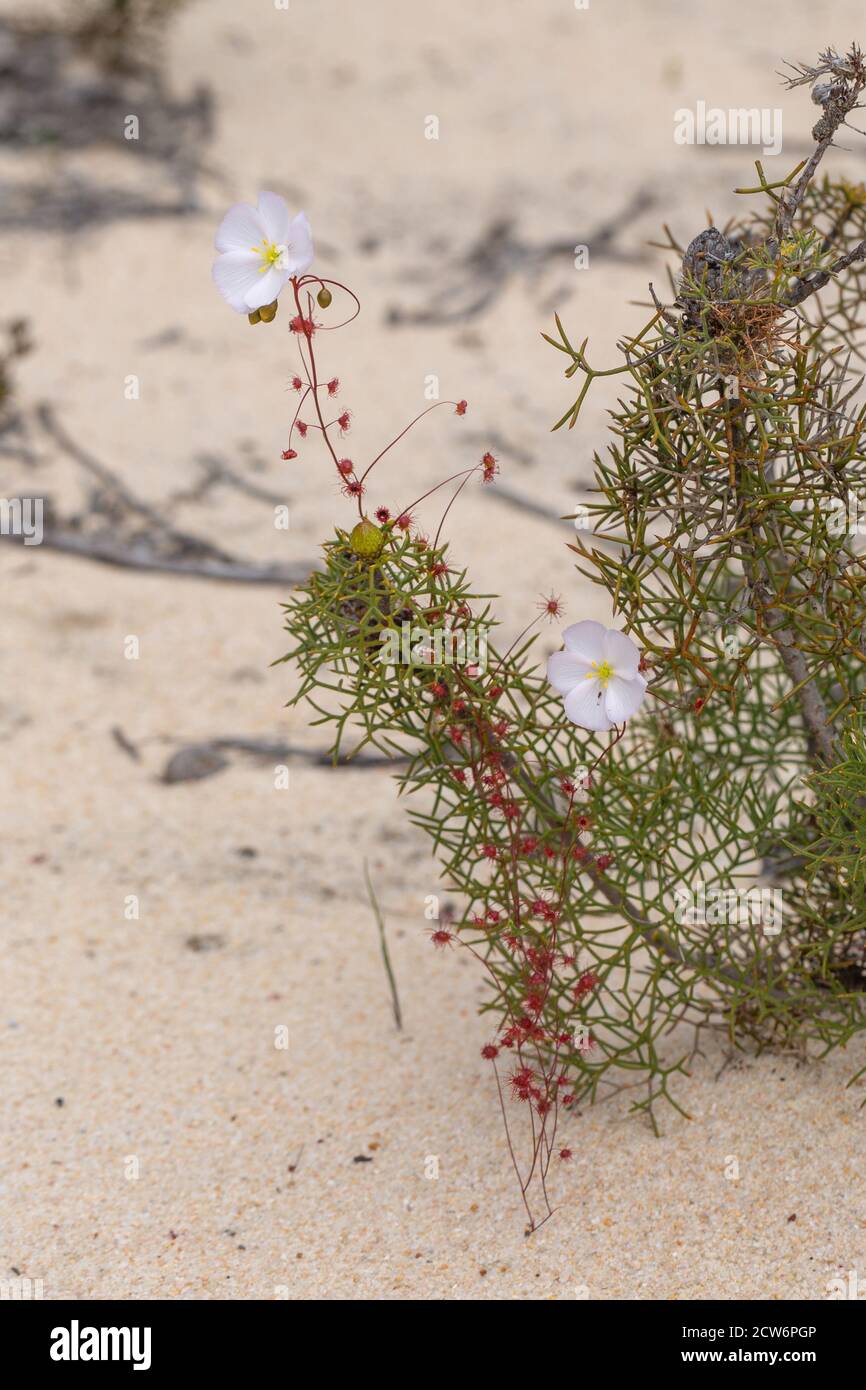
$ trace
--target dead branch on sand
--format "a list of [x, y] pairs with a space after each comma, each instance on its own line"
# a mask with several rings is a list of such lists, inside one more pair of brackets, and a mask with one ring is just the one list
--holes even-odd
[[[59, 424], [50, 405], [43, 403], [36, 408], [36, 419], [55, 444], [98, 484], [90, 496], [88, 513], [57, 523], [50, 515], [43, 531], [41, 546], [100, 563], [136, 570], [167, 573], [200, 579], [293, 587], [308, 577], [313, 563], [290, 567], [277, 563], [263, 565], [242, 560], [206, 540], [193, 536], [172, 525], [156, 508], [135, 495], [116, 473], [75, 442]], [[0, 538], [21, 543], [24, 538], [9, 534]]]

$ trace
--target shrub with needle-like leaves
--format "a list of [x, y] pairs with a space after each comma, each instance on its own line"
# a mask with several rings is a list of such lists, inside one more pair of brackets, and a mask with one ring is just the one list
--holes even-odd
[[[607, 590], [616, 626], [639, 648], [633, 665], [619, 635], [624, 668], [577, 651], [574, 681], [590, 677], [610, 714], [588, 729], [573, 721], [587, 703], [553, 687], [537, 657], [535, 622], [510, 646], [497, 641], [490, 596], [478, 594], [441, 536], [451, 502], [474, 476], [493, 483], [497, 465], [490, 454], [407, 506], [369, 499], [391, 444], [362, 472], [335, 445], [350, 416], [324, 417], [338, 384], [321, 375], [316, 343], [325, 310], [344, 288], [309, 273], [291, 278], [300, 398], [284, 458], [297, 458], [296, 442], [317, 430], [358, 519], [324, 544], [324, 563], [285, 605], [300, 700], [333, 732], [334, 757], [371, 745], [409, 760], [398, 776], [413, 818], [429, 835], [446, 886], [462, 903], [461, 913], [433, 924], [433, 945], [470, 951], [488, 978], [489, 1058], [531, 1228], [550, 1214], [549, 1164], [572, 1155], [562, 1121], [583, 1102], [623, 1086], [655, 1122], [660, 1099], [679, 1107], [673, 1081], [688, 1068], [709, 1029], [721, 1029], [731, 1048], [785, 1046], [805, 1055], [844, 1044], [863, 1028], [866, 984], [864, 638], [866, 568], [852, 520], [866, 477], [866, 414], [853, 365], [861, 356], [866, 265], [866, 189], [818, 169], [866, 90], [866, 67], [858, 47], [793, 69], [789, 86], [811, 85], [819, 114], [812, 157], [775, 183], [758, 164], [752, 212], [681, 246], [667, 234], [679, 262], [666, 305], [651, 288], [651, 316], [642, 330], [619, 343], [619, 363], [598, 369], [558, 319], [551, 341], [582, 386], [557, 427], [573, 427], [595, 378], [620, 376], [622, 389], [573, 547], [581, 574]], [[453, 493], [432, 541], [419, 533], [414, 516], [430, 495], [451, 484]], [[276, 241], [252, 248], [271, 266], [291, 265], [292, 247]], [[610, 692], [622, 675], [635, 681], [627, 724]], [[515, 1106], [527, 1116], [528, 1148], [514, 1129]], [[560, 614], [552, 597], [537, 618]], [[583, 640], [566, 632], [566, 654]]]

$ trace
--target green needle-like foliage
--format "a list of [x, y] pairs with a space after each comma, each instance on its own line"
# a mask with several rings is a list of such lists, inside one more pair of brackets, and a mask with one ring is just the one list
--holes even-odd
[[[723, 231], [708, 227], [683, 248], [671, 304], [658, 302], [642, 332], [620, 343], [620, 362], [599, 371], [558, 320], [552, 342], [581, 391], [558, 425], [573, 427], [596, 376], [622, 377], [606, 454], [595, 456], [596, 488], [573, 545], [580, 573], [606, 590], [617, 622], [642, 650], [649, 691], [640, 713], [612, 736], [587, 733], [569, 722], [527, 635], [506, 651], [497, 649], [488, 597], [476, 595], [444, 545], [431, 546], [388, 520], [377, 556], [363, 555], [341, 530], [325, 547], [325, 564], [285, 607], [300, 680], [298, 695], [334, 730], [334, 752], [370, 743], [411, 760], [400, 778], [414, 820], [429, 834], [447, 886], [466, 906], [461, 920], [438, 925], [433, 942], [470, 949], [487, 970], [493, 1068], [511, 1053], [510, 1091], [531, 1117], [531, 1157], [523, 1169], [508, 1138], [525, 1202], [536, 1179], [543, 1191], [562, 1113], [616, 1084], [634, 1087], [634, 1103], [654, 1117], [660, 1097], [678, 1105], [671, 1083], [700, 1049], [706, 1028], [722, 1029], [732, 1048], [782, 1046], [808, 1056], [845, 1043], [863, 1028], [866, 991], [866, 740], [861, 715], [866, 670], [864, 560], [857, 545], [866, 471], [866, 408], [858, 402], [866, 259], [866, 188], [818, 174], [819, 165], [866, 88], [865, 65], [857, 48], [796, 68], [789, 84], [824, 83], [814, 155], [780, 183], [769, 184], [759, 163], [755, 210]], [[422, 632], [408, 662], [404, 633]]]

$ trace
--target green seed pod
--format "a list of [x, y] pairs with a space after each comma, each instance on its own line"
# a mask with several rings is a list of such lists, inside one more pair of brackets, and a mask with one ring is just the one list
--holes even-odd
[[276, 300], [266, 306], [262, 306], [259, 311], [261, 321], [267, 323], [272, 322], [276, 315], [278, 305]]
[[363, 559], [376, 559], [383, 549], [385, 538], [381, 530], [365, 517], [360, 522], [356, 524], [350, 535], [350, 544], [354, 553]]
[[323, 309], [327, 309], [330, 305], [332, 301], [332, 295], [328, 288], [323, 285], [317, 295], [317, 304]]
[[251, 325], [258, 324], [261, 320], [261, 315], [258, 309], [248, 313], [248, 320]]

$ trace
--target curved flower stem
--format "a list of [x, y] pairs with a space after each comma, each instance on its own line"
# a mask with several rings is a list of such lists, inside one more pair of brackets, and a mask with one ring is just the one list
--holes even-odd
[[425, 416], [441, 406], [446, 405], [455, 406], [459, 403], [452, 401], [439, 401], [424, 410], [411, 421], [406, 426], [371, 462], [360, 477], [362, 483], [376, 463], [392, 448]]
[[463, 489], [468, 483], [472, 474], [470, 471], [460, 483], [448, 503], [443, 513], [436, 531], [433, 543], [433, 549], [437, 548], [442, 529], [450, 511]]
[[475, 473], [480, 471], [477, 464], [468, 469], [461, 470], [438, 483], [407, 506], [400, 509], [400, 515], [409, 513], [423, 501], [448, 484], [460, 478], [467, 479]]
[[[338, 458], [328, 434], [319, 398], [319, 385], [315, 354], [311, 332], [300, 335], [306, 338], [309, 362], [305, 361], [303, 349], [299, 342], [299, 348], [304, 366], [307, 373], [315, 408], [322, 434], [339, 477], [343, 479]], [[303, 321], [304, 315], [300, 300], [298, 279], [292, 278], [292, 283], [295, 302], [299, 317]], [[308, 305], [307, 314], [308, 320], [312, 322], [312, 296], [308, 294]], [[360, 494], [358, 500], [359, 515], [363, 515]]]

